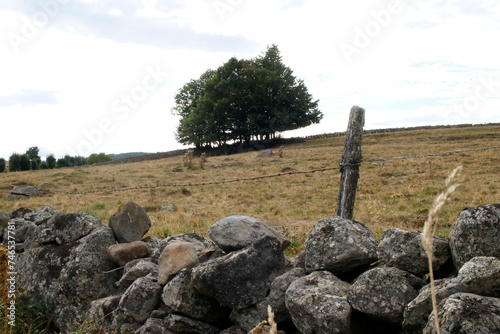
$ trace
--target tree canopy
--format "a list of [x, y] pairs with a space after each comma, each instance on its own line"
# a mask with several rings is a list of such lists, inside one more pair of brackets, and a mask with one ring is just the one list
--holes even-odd
[[181, 116], [176, 135], [177, 140], [184, 144], [193, 144], [198, 148], [204, 147], [221, 146], [231, 142], [249, 143], [256, 139], [260, 140], [274, 138], [277, 133], [307, 126], [320, 121], [323, 115], [318, 108], [318, 99], [314, 102], [303, 81], [296, 78], [290, 68], [284, 65], [277, 46], [272, 44], [262, 56], [249, 60], [232, 58], [215, 70], [208, 70], [196, 80], [192, 80], [184, 85], [175, 97], [176, 106], [172, 110], [173, 114]]

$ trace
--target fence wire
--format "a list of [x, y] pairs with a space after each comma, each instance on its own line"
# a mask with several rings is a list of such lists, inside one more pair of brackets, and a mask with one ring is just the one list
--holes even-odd
[[322, 168], [305, 171], [293, 171], [267, 175], [244, 178], [206, 182], [170, 184], [161, 184], [133, 187], [121, 188], [101, 189], [82, 191], [45, 191], [44, 194], [71, 194], [109, 193], [135, 190], [146, 190], [169, 187], [178, 188], [202, 186], [223, 184], [259, 180], [269, 178], [284, 177], [282, 176], [301, 174], [310, 174], [320, 172], [335, 170], [339, 170], [344, 166], [352, 166], [370, 164], [381, 161], [382, 165], [378, 173], [382, 170], [387, 161], [432, 157], [454, 154], [470, 152], [485, 151], [500, 148], [500, 146], [485, 147], [487, 148], [472, 149], [458, 150], [420, 155], [419, 155], [385, 158], [371, 158], [358, 163], [349, 164], [345, 163], [339, 163], [339, 167], [334, 167]]

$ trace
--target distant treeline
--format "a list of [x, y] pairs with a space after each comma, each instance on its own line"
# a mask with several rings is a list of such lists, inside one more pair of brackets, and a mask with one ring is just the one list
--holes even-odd
[[[8, 163], [8, 168], [9, 172], [49, 169], [90, 165], [102, 162], [110, 161], [113, 159], [104, 153], [92, 154], [88, 157], [66, 155], [62, 158], [56, 159], [53, 154], [48, 155], [43, 162], [39, 154], [39, 148], [35, 146], [29, 148], [24, 154], [14, 153], [10, 156]], [[7, 164], [4, 158], [0, 158], [0, 172], [5, 172], [7, 168]]]

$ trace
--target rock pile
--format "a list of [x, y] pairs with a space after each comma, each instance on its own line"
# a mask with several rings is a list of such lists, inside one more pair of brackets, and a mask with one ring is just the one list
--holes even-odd
[[[54, 317], [53, 326], [60, 332], [68, 332], [72, 326], [88, 321], [107, 331], [138, 333], [200, 333], [245, 334], [268, 318], [268, 304], [272, 309], [279, 329], [287, 333], [436, 333], [430, 298], [430, 287], [426, 281], [427, 258], [420, 242], [421, 234], [392, 228], [384, 232], [378, 245], [372, 232], [361, 223], [336, 217], [320, 219], [305, 242], [304, 251], [295, 258], [284, 257], [283, 250], [291, 243], [286, 237], [257, 219], [243, 216], [232, 216], [215, 223], [208, 232], [210, 239], [196, 234], [177, 235], [163, 239], [144, 236], [151, 223], [141, 208], [130, 201], [118, 210], [109, 226], [89, 214], [65, 214], [45, 205], [35, 211], [23, 208], [12, 213], [0, 213], [2, 227], [8, 222], [16, 228], [17, 283], [22, 291], [22, 298], [29, 302], [43, 302]], [[433, 247], [440, 324], [442, 329], [452, 333], [461, 328], [460, 333], [495, 333], [500, 329], [500, 267], [498, 238], [500, 231], [500, 203], [462, 210], [449, 239], [435, 237]]]

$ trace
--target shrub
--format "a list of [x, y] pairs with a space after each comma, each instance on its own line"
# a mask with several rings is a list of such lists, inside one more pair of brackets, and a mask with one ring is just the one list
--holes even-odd
[[39, 169], [46, 170], [44, 169], [48, 169], [50, 168], [48, 163], [45, 161], [44, 161], [40, 163], [39, 168]]
[[6, 162], [4, 158], [0, 158], [0, 173], [4, 172], [6, 167]]
[[26, 154], [22, 154], [24, 155], [21, 155], [19, 163], [20, 169], [22, 171], [27, 171], [31, 169], [31, 161], [30, 157]]
[[9, 161], [9, 171], [15, 172], [16, 171], [20, 171], [20, 163], [21, 155], [17, 153], [14, 153], [10, 156]]
[[50, 155], [46, 157], [46, 161], [48, 165], [48, 169], [49, 168], [51, 169], [56, 168], [56, 160], [53, 154]]

